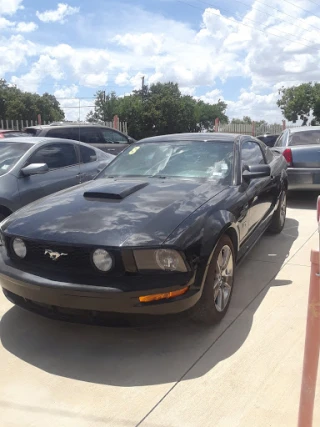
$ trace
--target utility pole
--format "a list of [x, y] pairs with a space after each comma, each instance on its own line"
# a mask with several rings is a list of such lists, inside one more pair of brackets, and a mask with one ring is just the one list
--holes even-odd
[[106, 110], [105, 112], [106, 106], [106, 91], [103, 91], [103, 115], [104, 125], [106, 125]]
[[142, 81], [142, 91], [143, 91], [145, 84], [145, 76], [143, 76], [141, 77]]

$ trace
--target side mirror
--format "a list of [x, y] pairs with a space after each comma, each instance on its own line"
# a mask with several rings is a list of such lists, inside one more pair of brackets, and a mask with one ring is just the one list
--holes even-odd
[[136, 140], [130, 137], [128, 137], [128, 143], [131, 144], [135, 142], [136, 142]]
[[47, 164], [45, 163], [33, 163], [21, 169], [22, 174], [25, 176], [29, 176], [39, 174], [43, 174], [49, 171], [49, 168]]
[[261, 178], [270, 176], [271, 172], [270, 167], [269, 165], [262, 164], [260, 165], [246, 166], [245, 169], [242, 174], [244, 181], [250, 181], [253, 179]]

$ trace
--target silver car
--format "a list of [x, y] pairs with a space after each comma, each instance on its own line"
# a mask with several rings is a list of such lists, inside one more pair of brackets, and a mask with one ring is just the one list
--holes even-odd
[[303, 127], [290, 128], [283, 131], [277, 140], [272, 151], [283, 155], [287, 162], [288, 167], [287, 170], [289, 183], [288, 190], [311, 190], [320, 191], [320, 126], [305, 126]]
[[59, 191], [93, 179], [103, 168], [113, 160], [115, 156], [98, 149], [76, 141], [53, 138], [20, 137], [0, 140], [0, 221], [21, 207], [38, 199]]

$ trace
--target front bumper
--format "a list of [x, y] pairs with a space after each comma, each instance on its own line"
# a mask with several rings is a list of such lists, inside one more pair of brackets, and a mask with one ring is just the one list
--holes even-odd
[[287, 168], [288, 178], [288, 184], [289, 182], [288, 189], [291, 190], [320, 190], [320, 168]]
[[[120, 283], [106, 287], [69, 283], [51, 280], [17, 269], [6, 256], [4, 250], [0, 247], [0, 283], [7, 298], [13, 303], [36, 312], [46, 310], [52, 312], [78, 311], [131, 314], [166, 315], [183, 312], [194, 306], [201, 296], [201, 290], [194, 285], [194, 273], [182, 274], [177, 274], [169, 278], [168, 275], [163, 275], [163, 282], [160, 288], [158, 279], [157, 289], [151, 286], [154, 281], [150, 280], [149, 290], [143, 283], [143, 290], [125, 291], [121, 288]], [[139, 296], [175, 291], [187, 286], [191, 288], [183, 295], [175, 298], [146, 303], [140, 303]], [[128, 287], [131, 278], [127, 276], [124, 289]], [[147, 277], [141, 275], [141, 281], [146, 281]]]

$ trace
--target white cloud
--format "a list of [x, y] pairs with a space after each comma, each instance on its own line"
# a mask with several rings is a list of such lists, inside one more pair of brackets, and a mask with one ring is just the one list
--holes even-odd
[[15, 23], [6, 19], [6, 18], [0, 16], [0, 30], [5, 29], [11, 28], [15, 26]]
[[4, 14], [11, 15], [12, 15], [16, 13], [19, 9], [23, 9], [24, 8], [22, 5], [23, 0], [0, 0], [0, 15], [6, 15]]
[[38, 27], [34, 22], [19, 22], [16, 27], [15, 30], [17, 32], [26, 33], [35, 31]]
[[38, 27], [35, 23], [31, 22], [27, 23], [25, 22], [21, 22], [17, 23], [12, 21], [10, 21], [5, 18], [0, 16], [0, 29], [20, 33], [25, 33], [35, 31]]
[[127, 33], [123, 35], [118, 35], [114, 37], [114, 41], [120, 45], [126, 47], [130, 49], [135, 53], [139, 55], [156, 55], [161, 53], [163, 45], [163, 40], [164, 36], [162, 34], [158, 35], [155, 35], [151, 33], [143, 33], [137, 34]]
[[79, 12], [80, 8], [78, 7], [73, 7], [63, 3], [59, 3], [57, 9], [55, 10], [48, 10], [44, 12], [40, 12], [38, 11], [37, 10], [36, 15], [41, 21], [46, 23], [51, 22], [55, 22], [64, 23], [67, 16], [73, 15]]
[[115, 83], [120, 86], [125, 86], [129, 84], [130, 82], [130, 77], [128, 73], [127, 72], [123, 72], [118, 74], [115, 80]]
[[26, 40], [22, 35], [15, 35], [8, 38], [0, 38], [0, 75], [5, 76], [5, 74], [9, 72], [11, 73], [17, 71], [21, 65], [27, 65], [28, 58], [37, 55], [38, 50], [35, 44], [30, 41]]
[[81, 99], [77, 98], [79, 95], [79, 87], [76, 85], [72, 85], [70, 86], [64, 86], [59, 88], [54, 91], [54, 95], [60, 103], [61, 108], [64, 110], [66, 120], [77, 121], [80, 119], [81, 121], [85, 120], [88, 113], [93, 109], [92, 107], [94, 104], [94, 99]]
[[276, 122], [280, 123], [282, 118], [280, 110], [277, 108], [276, 103], [279, 97], [277, 93], [275, 92], [265, 95], [257, 95], [256, 93], [247, 91], [242, 91], [237, 101], [231, 101], [225, 100], [228, 105], [227, 111], [227, 115], [231, 118], [241, 118], [244, 116], [250, 116], [254, 120], [259, 120], [263, 119], [270, 123]]
[[[199, 98], [212, 103], [223, 97], [223, 92], [216, 88], [221, 79], [226, 85], [235, 83], [230, 78], [243, 77], [250, 82], [237, 97], [229, 100], [228, 112], [232, 116], [252, 115], [255, 119], [280, 117], [281, 113], [276, 104], [278, 88], [283, 85], [287, 86], [306, 81], [319, 80], [320, 70], [320, 41], [318, 35], [320, 24], [319, 9], [304, 0], [298, 5], [311, 10], [310, 14], [281, 0], [269, 0], [264, 4], [255, 0], [247, 9], [241, 8], [241, 15], [235, 12], [233, 17], [213, 7], [203, 8], [202, 23], [197, 27], [153, 13], [127, 3], [125, 8], [120, 8], [116, 11], [101, 8], [85, 18], [85, 25], [72, 27], [73, 34], [83, 36], [85, 48], [79, 48], [70, 43], [48, 46], [32, 43], [23, 37], [16, 39], [0, 37], [0, 74], [15, 73], [14, 81], [21, 86], [36, 89], [48, 75], [54, 80], [65, 78], [69, 88], [73, 84], [98, 89], [102, 85], [107, 90], [115, 90], [121, 93], [141, 87], [141, 78], [144, 74], [146, 84], [171, 81], [179, 83], [182, 93], [194, 95], [207, 86], [207, 93]], [[79, 9], [60, 2], [55, 10], [36, 13], [42, 22], [63, 22], [68, 14], [78, 13]], [[33, 23], [12, 22], [0, 16], [0, 28], [7, 32], [34, 30]], [[13, 14], [21, 5], [21, 1], [0, 0], [0, 15], [4, 4], [7, 12]], [[104, 14], [107, 25], [96, 24], [95, 13]], [[18, 68], [23, 65], [30, 68], [22, 76]], [[285, 13], [297, 18], [291, 19]], [[234, 91], [239, 94], [239, 87]]]
[[38, 61], [32, 64], [31, 68], [29, 72], [19, 77], [15, 76], [12, 77], [11, 82], [15, 84], [25, 91], [36, 92], [40, 84], [45, 78], [49, 76], [56, 80], [59, 80], [63, 78], [63, 73], [60, 69], [59, 65], [56, 59], [52, 59], [47, 55], [41, 55]]
[[213, 90], [208, 92], [204, 95], [203, 95], [198, 98], [207, 103], [213, 104], [218, 102], [218, 100], [223, 98], [221, 90], [217, 89], [215, 89]]

